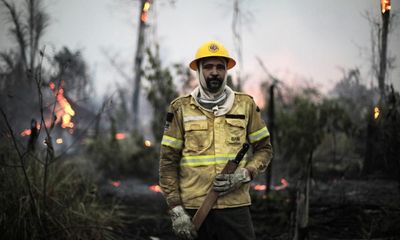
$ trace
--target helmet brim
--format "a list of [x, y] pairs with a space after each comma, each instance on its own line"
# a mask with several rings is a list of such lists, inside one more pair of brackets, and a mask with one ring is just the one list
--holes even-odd
[[[194, 60], [190, 62], [189, 66], [192, 70], [197, 71], [198, 69], [198, 64], [199, 60], [206, 58], [209, 58], [207, 57], [201, 57], [203, 58], [199, 58]], [[226, 59], [227, 59], [227, 70], [231, 69], [232, 68], [236, 65], [236, 61], [234, 59], [226, 57], [222, 57]], [[218, 57], [216, 56], [208, 56], [211, 57]]]

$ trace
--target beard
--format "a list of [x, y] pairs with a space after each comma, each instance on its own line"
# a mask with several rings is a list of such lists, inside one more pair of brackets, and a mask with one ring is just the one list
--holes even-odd
[[206, 79], [207, 89], [209, 92], [214, 93], [218, 92], [220, 89], [223, 83], [223, 79], [222, 79], [218, 77], [210, 77]]

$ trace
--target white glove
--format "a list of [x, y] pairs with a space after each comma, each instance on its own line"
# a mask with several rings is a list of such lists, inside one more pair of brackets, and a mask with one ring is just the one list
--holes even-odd
[[174, 232], [179, 238], [184, 239], [191, 240], [197, 238], [197, 233], [194, 225], [191, 221], [190, 217], [186, 212], [183, 207], [179, 205], [171, 209], [170, 212], [172, 223], [173, 230]]
[[231, 174], [217, 174], [213, 182], [213, 190], [220, 193], [219, 194], [220, 196], [224, 195], [238, 188], [244, 183], [251, 181], [251, 179], [249, 171], [245, 168], [238, 168], [235, 173]]

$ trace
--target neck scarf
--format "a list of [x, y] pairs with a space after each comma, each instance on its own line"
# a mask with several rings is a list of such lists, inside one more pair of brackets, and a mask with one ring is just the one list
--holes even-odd
[[227, 78], [227, 74], [225, 74], [223, 82], [219, 91], [215, 93], [212, 93], [207, 90], [207, 86], [202, 70], [203, 68], [201, 63], [197, 72], [200, 84], [200, 85], [193, 90], [191, 94], [195, 100], [198, 105], [203, 109], [210, 112], [213, 112], [215, 116], [219, 116], [223, 115], [227, 113], [231, 110], [234, 101], [235, 95], [233, 91], [230, 87], [226, 86]]

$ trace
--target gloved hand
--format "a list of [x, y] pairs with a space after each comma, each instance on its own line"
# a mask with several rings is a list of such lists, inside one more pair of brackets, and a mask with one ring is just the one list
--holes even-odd
[[172, 223], [173, 230], [174, 232], [179, 238], [191, 240], [197, 238], [197, 233], [194, 225], [191, 221], [190, 217], [186, 212], [183, 207], [179, 205], [171, 209], [170, 212]]
[[244, 183], [251, 181], [251, 179], [249, 171], [245, 168], [239, 168], [232, 174], [217, 174], [213, 182], [213, 190], [220, 193], [218, 195], [222, 196], [238, 188]]

